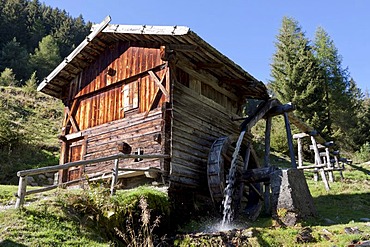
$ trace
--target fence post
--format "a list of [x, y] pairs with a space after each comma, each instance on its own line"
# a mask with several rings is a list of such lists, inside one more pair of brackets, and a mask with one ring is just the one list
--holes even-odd
[[27, 180], [27, 176], [20, 176], [19, 179], [19, 183], [18, 187], [17, 198], [15, 206], [16, 210], [17, 209], [23, 206], [26, 192]]
[[112, 178], [111, 189], [110, 193], [111, 191], [111, 195], [112, 197], [115, 193], [115, 185], [117, 184], [118, 176], [119, 161], [118, 157], [117, 159], [115, 159], [114, 167], [112, 171]]

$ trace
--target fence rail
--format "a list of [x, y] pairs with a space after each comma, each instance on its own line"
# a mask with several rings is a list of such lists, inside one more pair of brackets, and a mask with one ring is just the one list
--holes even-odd
[[16, 201], [15, 208], [20, 208], [24, 203], [26, 195], [34, 194], [43, 192], [57, 188], [63, 185], [67, 185], [80, 182], [86, 180], [85, 178], [82, 178], [64, 183], [53, 185], [38, 189], [27, 191], [27, 177], [29, 176], [36, 175], [49, 172], [55, 172], [72, 167], [98, 163], [108, 161], [115, 160], [114, 165], [112, 171], [112, 175], [111, 194], [113, 195], [115, 191], [115, 186], [117, 182], [118, 178], [118, 172], [123, 170], [126, 171], [148, 171], [153, 168], [144, 169], [132, 168], [119, 168], [119, 160], [122, 159], [134, 158], [145, 159], [152, 159], [159, 158], [161, 159], [170, 158], [170, 155], [162, 154], [147, 154], [143, 155], [135, 154], [125, 154], [121, 153], [119, 154], [88, 160], [84, 160], [66, 163], [65, 164], [45, 167], [33, 169], [18, 171], [17, 175], [19, 179], [18, 191], [16, 195], [17, 199]]

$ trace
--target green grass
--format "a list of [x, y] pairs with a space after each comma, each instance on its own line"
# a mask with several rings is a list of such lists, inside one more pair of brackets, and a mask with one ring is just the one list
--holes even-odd
[[[337, 172], [335, 172], [335, 182], [330, 184], [331, 190], [326, 192], [322, 181], [314, 182], [312, 179], [312, 173], [306, 171], [307, 182], [309, 186], [319, 217], [314, 219], [308, 220], [295, 227], [282, 227], [269, 218], [260, 218], [252, 225], [257, 231], [255, 239], [255, 246], [339, 246], [346, 246], [357, 241], [370, 240], [370, 223], [361, 222], [360, 218], [370, 218], [370, 175], [368, 175], [370, 171], [369, 165], [347, 165], [344, 173], [344, 179], [342, 182]], [[297, 233], [304, 227], [308, 227], [312, 230], [312, 234], [315, 239], [314, 243], [297, 243]], [[347, 234], [344, 229], [347, 227], [357, 228], [362, 232], [358, 234]]]
[[0, 86], [0, 180], [0, 184], [18, 184], [18, 179], [15, 173], [20, 170], [29, 169], [58, 164], [59, 156], [59, 142], [57, 136], [60, 132], [62, 120], [63, 104], [58, 100], [40, 93], [28, 94], [23, 88], [15, 87], [6, 87]]
[[[27, 197], [26, 202], [33, 202], [23, 210], [19, 211], [14, 209], [0, 210], [0, 243], [4, 246], [63, 246], [109, 246], [113, 240], [101, 231], [104, 227], [97, 227], [98, 223], [110, 224], [109, 222], [116, 224], [133, 204], [137, 204], [140, 195], [145, 195], [152, 208], [161, 208], [162, 213], [168, 207], [167, 202], [158, 191], [153, 193], [148, 187], [141, 187], [135, 190], [118, 192], [117, 196], [110, 201], [103, 194], [105, 189], [98, 188], [89, 192], [59, 190], [41, 194], [38, 201], [33, 197]], [[250, 246], [348, 246], [349, 244], [370, 239], [370, 222], [361, 222], [360, 218], [370, 218], [370, 166], [365, 164], [361, 165], [356, 164], [351, 166], [347, 165], [343, 175], [345, 180], [341, 181], [339, 175], [335, 172], [336, 182], [330, 183], [331, 191], [325, 191], [322, 181], [314, 182], [310, 171], [305, 173], [312, 196], [319, 215], [317, 218], [307, 220], [293, 227], [283, 227], [269, 217], [262, 216], [255, 222], [249, 224], [248, 228], [254, 235], [248, 239]], [[0, 202], [4, 205], [15, 201], [12, 195], [17, 190], [16, 186], [4, 186], [0, 187]], [[297, 236], [304, 228], [309, 228], [315, 241], [308, 243], [297, 243]], [[176, 246], [191, 246], [193, 240], [188, 237], [175, 237]], [[211, 239], [207, 237], [203, 239], [197, 238], [197, 243], [203, 243], [206, 247], [207, 241]], [[358, 229], [358, 233], [350, 234], [346, 233], [346, 228]], [[202, 222], [208, 221], [202, 217]], [[180, 227], [186, 230], [186, 225]], [[107, 217], [104, 219], [96, 217]]]
[[[312, 178], [313, 172], [305, 172], [308, 185], [318, 212], [318, 217], [304, 221], [292, 227], [285, 227], [280, 225], [269, 216], [261, 215], [256, 222], [249, 223], [248, 230], [253, 232], [253, 237], [248, 239], [248, 243], [252, 246], [329, 246], [346, 246], [359, 241], [370, 240], [370, 222], [362, 222], [360, 218], [370, 218], [370, 166], [366, 164], [347, 166], [343, 173], [345, 179], [341, 181], [338, 172], [334, 172], [336, 182], [330, 183], [331, 190], [326, 192], [322, 181], [314, 182]], [[298, 243], [297, 236], [302, 230], [307, 228], [311, 230], [314, 241], [309, 243]], [[195, 244], [200, 242], [199, 238], [186, 238], [176, 240], [177, 246], [200, 246]], [[272, 156], [272, 163], [276, 164], [280, 167], [290, 167], [289, 157], [276, 156]], [[191, 229], [189, 232], [195, 231], [194, 226], [204, 230], [204, 222], [210, 223], [205, 218], [195, 224], [192, 220], [188, 225], [182, 226], [182, 230]], [[346, 233], [345, 228], [359, 229], [359, 233], [351, 234]]]
[[[11, 208], [4, 210], [0, 210], [0, 246], [109, 246], [109, 241], [103, 239], [98, 231], [93, 231], [84, 227], [78, 218], [68, 213], [63, 207], [58, 199], [60, 193], [66, 193], [58, 190], [40, 194], [39, 193], [37, 202], [34, 198], [28, 198], [27, 202], [33, 201], [31, 204], [20, 210]], [[13, 200], [8, 196], [17, 190], [16, 186], [0, 186], [0, 194], [6, 194], [2, 201], [8, 203]]]

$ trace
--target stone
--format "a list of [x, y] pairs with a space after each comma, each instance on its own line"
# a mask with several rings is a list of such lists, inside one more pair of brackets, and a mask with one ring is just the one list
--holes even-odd
[[297, 169], [290, 168], [292, 169], [283, 169], [275, 171], [271, 175], [271, 181], [272, 199], [271, 197], [272, 214], [273, 218], [281, 224], [288, 226], [293, 226], [301, 220], [317, 216], [317, 212], [305, 178], [303, 172]]
[[48, 178], [54, 178], [54, 173], [47, 173], [44, 175]]
[[53, 185], [54, 183], [54, 179], [52, 178], [48, 178], [47, 180], [49, 185]]
[[35, 179], [33, 177], [29, 176], [27, 178], [27, 184], [31, 184], [35, 182]]
[[46, 176], [42, 174], [39, 174], [38, 177], [39, 179], [44, 180], [46, 179]]
[[365, 222], [370, 222], [370, 218], [360, 218], [360, 221]]

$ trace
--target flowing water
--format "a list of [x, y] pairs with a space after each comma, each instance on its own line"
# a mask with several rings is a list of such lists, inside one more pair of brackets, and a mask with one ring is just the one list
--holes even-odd
[[235, 149], [232, 156], [231, 166], [229, 172], [227, 185], [225, 189], [224, 195], [223, 206], [223, 218], [221, 226], [224, 227], [230, 224], [233, 219], [233, 214], [234, 214], [232, 205], [234, 190], [236, 179], [237, 162], [241, 145], [245, 134], [246, 130], [241, 131], [241, 132], [237, 141]]

